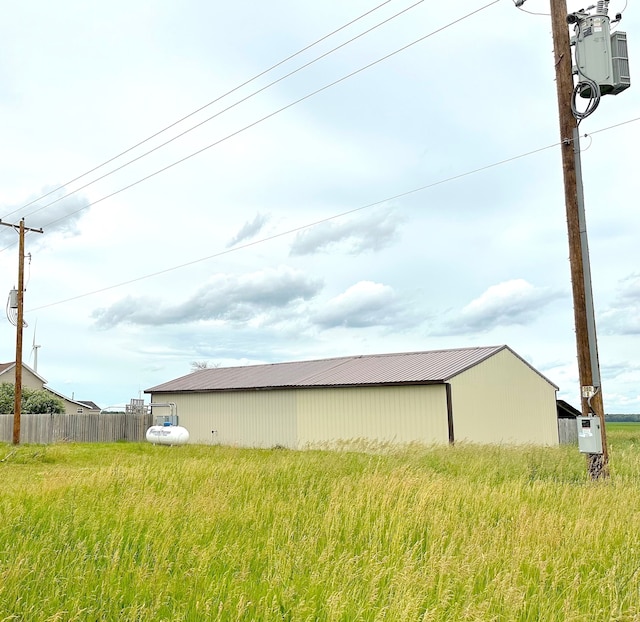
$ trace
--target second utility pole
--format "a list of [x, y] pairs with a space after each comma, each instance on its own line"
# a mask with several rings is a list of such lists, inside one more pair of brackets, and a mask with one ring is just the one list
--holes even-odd
[[562, 148], [562, 157], [572, 285], [579, 374], [580, 378], [582, 412], [584, 416], [596, 415], [600, 420], [603, 454], [588, 454], [588, 468], [591, 478], [596, 479], [608, 476], [608, 455], [595, 326], [592, 291], [581, 173], [578, 125], [572, 111], [571, 100], [574, 87], [573, 81], [571, 48], [568, 29], [566, 0], [550, 0], [559, 114]]
[[0, 225], [10, 226], [19, 231], [19, 255], [18, 278], [17, 301], [16, 344], [15, 369], [14, 400], [13, 437], [13, 444], [16, 445], [20, 443], [21, 404], [22, 392], [22, 350], [24, 318], [24, 249], [25, 231], [43, 233], [42, 229], [26, 228], [24, 222], [23, 218], [18, 225], [11, 224], [0, 221]]

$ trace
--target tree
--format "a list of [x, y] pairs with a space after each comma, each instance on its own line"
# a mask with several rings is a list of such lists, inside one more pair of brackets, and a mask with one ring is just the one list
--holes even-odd
[[45, 390], [34, 390], [23, 402], [24, 406], [22, 411], [26, 414], [36, 414], [53, 413], [57, 414], [64, 413], [65, 409], [64, 404], [60, 398]]
[[4, 383], [0, 384], [0, 413], [6, 414], [13, 413], [14, 407], [14, 399], [15, 401], [14, 392], [14, 385], [10, 383]]
[[[21, 398], [21, 413], [25, 414], [60, 413], [65, 413], [64, 401], [45, 389], [35, 389], [23, 388]], [[0, 413], [5, 414], [12, 414], [14, 411], [15, 397], [15, 386], [11, 383], [2, 383], [0, 386]]]
[[220, 364], [218, 363], [213, 364], [208, 361], [191, 361], [191, 372], [194, 372], [206, 369], [218, 368]]

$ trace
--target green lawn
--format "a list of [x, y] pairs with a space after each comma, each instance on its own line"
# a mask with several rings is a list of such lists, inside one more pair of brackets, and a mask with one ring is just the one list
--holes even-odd
[[214, 447], [156, 447], [146, 444], [0, 446], [2, 493], [0, 500], [0, 621], [199, 620], [497, 620], [640, 620], [640, 424], [609, 424], [611, 479], [605, 482], [588, 482], [584, 457], [574, 448], [519, 448], [466, 446], [333, 452], [241, 449]]

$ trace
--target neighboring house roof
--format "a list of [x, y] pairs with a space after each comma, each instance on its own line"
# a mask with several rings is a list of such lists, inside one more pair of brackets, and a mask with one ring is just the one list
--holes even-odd
[[[15, 362], [11, 362], [7, 363], [0, 363], [0, 376], [9, 371], [15, 367]], [[24, 363], [22, 363], [22, 367], [27, 369], [31, 373], [40, 380], [42, 381], [43, 385], [46, 384], [47, 381], [34, 370], [30, 367]], [[0, 378], [0, 383], [2, 382], [2, 378]]]
[[86, 400], [79, 400], [78, 403], [83, 405], [87, 407], [87, 408], [94, 409], [99, 411], [101, 410], [100, 408], [95, 402]]
[[[52, 393], [58, 397], [70, 403], [74, 404], [83, 408], [91, 408], [87, 404], [87, 402], [84, 402], [70, 398], [63, 394], [47, 386], [42, 387], [48, 391]], [[100, 411], [99, 407], [95, 407]]]
[[582, 412], [577, 409], [571, 405], [567, 402], [563, 400], [557, 399], [557, 412], [558, 418], [574, 418], [580, 416], [582, 416]]
[[498, 346], [373, 355], [352, 356], [319, 360], [200, 370], [148, 389], [144, 393], [173, 393], [197, 391], [213, 391], [255, 389], [323, 387], [396, 384], [443, 383], [501, 351], [508, 350], [556, 388], [551, 382], [505, 345]]
[[[68, 397], [52, 389], [48, 386], [46, 386], [46, 380], [26, 364], [22, 363], [22, 367], [25, 368], [41, 381], [43, 384], [43, 388], [56, 396], [73, 404], [87, 408], [96, 408], [99, 412], [100, 408], [95, 403], [88, 401], [79, 401]], [[15, 367], [15, 362], [10, 362], [8, 363], [0, 363], [0, 384], [2, 381], [1, 375]]]
[[9, 369], [15, 364], [13, 363], [0, 363], [0, 375], [2, 374]]

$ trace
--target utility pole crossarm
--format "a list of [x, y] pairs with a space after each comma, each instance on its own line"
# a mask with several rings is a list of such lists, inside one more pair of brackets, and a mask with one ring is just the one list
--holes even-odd
[[[0, 225], [7, 226], [19, 231], [20, 227], [20, 224], [7, 223], [0, 219]], [[24, 226], [24, 232], [44, 233], [42, 228], [32, 228]], [[20, 223], [24, 223], [24, 219], [22, 219]]]

